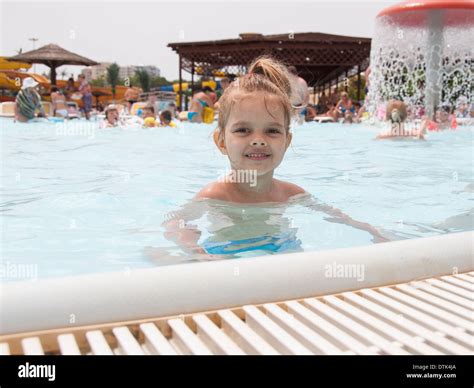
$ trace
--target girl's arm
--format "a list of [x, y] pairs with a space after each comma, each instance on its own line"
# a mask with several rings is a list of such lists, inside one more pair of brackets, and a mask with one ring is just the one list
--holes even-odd
[[198, 219], [203, 215], [205, 211], [204, 207], [206, 203], [199, 201], [193, 201], [183, 206], [179, 211], [168, 213], [166, 221], [162, 224], [165, 228], [164, 235], [167, 239], [174, 242], [185, 251], [192, 254], [198, 253], [202, 254], [206, 254], [205, 250], [197, 244], [199, 240], [202, 232], [195, 225], [188, 223], [190, 221]]
[[338, 209], [325, 204], [318, 203], [312, 196], [310, 202], [307, 206], [312, 209], [317, 211], [321, 211], [331, 216], [327, 221], [348, 225], [360, 230], [370, 233], [373, 237], [372, 241], [375, 243], [386, 242], [391, 241], [382, 235], [379, 230], [367, 223], [361, 222], [353, 219], [349, 216]]
[[[193, 255], [202, 253], [203, 258], [206, 258], [206, 253], [198, 244], [201, 233], [195, 226], [187, 223], [189, 221], [200, 217], [192, 207], [194, 203], [191, 203], [184, 206], [178, 211], [169, 213], [165, 216], [166, 220], [162, 224], [165, 230], [164, 233], [164, 237], [168, 240], [172, 241], [176, 244], [186, 253]], [[144, 250], [144, 255], [153, 261], [160, 263], [170, 256], [167, 248], [159, 247], [146, 247]]]

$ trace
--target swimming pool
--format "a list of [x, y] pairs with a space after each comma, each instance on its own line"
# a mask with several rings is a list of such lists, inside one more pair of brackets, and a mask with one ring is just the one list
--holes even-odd
[[[168, 214], [189, 201], [205, 184], [227, 173], [228, 163], [214, 146], [211, 135], [213, 127], [199, 124], [180, 124], [179, 128], [127, 129], [98, 130], [95, 122], [14, 124], [10, 119], [1, 119], [2, 185], [2, 233], [3, 281], [25, 279], [11, 274], [22, 265], [30, 266], [37, 277], [42, 278], [99, 272], [124, 271], [196, 260], [164, 237], [162, 224]], [[430, 134], [427, 142], [403, 141], [372, 141], [378, 130], [369, 126], [307, 123], [294, 129], [294, 139], [275, 177], [298, 184], [322, 202], [340, 209], [353, 218], [380, 227], [392, 240], [429, 236], [473, 229], [472, 206], [474, 183], [472, 172], [473, 127], [461, 127], [456, 131]], [[310, 209], [304, 199], [284, 205], [254, 206], [231, 206], [218, 201], [201, 204], [204, 216], [192, 222], [202, 233], [199, 242], [235, 237], [241, 239], [265, 235], [280, 235], [293, 242], [291, 250], [310, 251], [367, 245], [373, 240], [368, 233], [328, 220], [327, 214]], [[257, 250], [235, 255], [241, 257], [269, 253]], [[158, 259], [150, 259], [149, 250], [163, 253]]]

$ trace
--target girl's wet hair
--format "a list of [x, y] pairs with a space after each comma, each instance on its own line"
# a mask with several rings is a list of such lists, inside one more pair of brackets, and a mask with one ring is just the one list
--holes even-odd
[[290, 100], [291, 88], [288, 69], [280, 62], [268, 56], [262, 56], [253, 61], [249, 67], [248, 74], [238, 78], [237, 80], [231, 83], [219, 100], [219, 112], [218, 125], [219, 137], [223, 138], [226, 125], [228, 121], [233, 105], [236, 100], [236, 94], [243, 93], [264, 92], [278, 97], [281, 103], [285, 119], [284, 126], [288, 135], [293, 109]]
[[391, 114], [394, 109], [397, 109], [400, 115], [401, 119], [401, 121], [405, 121], [408, 115], [407, 111], [407, 107], [405, 103], [403, 101], [397, 100], [391, 100], [387, 103], [386, 114], [386, 120], [391, 120]]

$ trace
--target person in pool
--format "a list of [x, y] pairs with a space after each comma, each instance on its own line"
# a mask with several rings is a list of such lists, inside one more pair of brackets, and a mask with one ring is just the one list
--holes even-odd
[[78, 79], [80, 85], [78, 89], [79, 93], [83, 94], [82, 95], [83, 107], [83, 111], [86, 119], [89, 120], [90, 118], [90, 113], [92, 110], [92, 89], [90, 85], [87, 81], [84, 74], [79, 74]]
[[116, 105], [112, 104], [111, 104], [109, 105], [108, 105], [104, 112], [105, 114], [105, 120], [101, 122], [100, 127], [101, 128], [111, 128], [116, 127], [122, 124], [123, 124], [120, 119], [119, 116], [119, 111]]
[[291, 91], [288, 72], [283, 65], [267, 57], [256, 60], [250, 67], [248, 75], [241, 78], [227, 89], [221, 98], [218, 128], [214, 133], [214, 141], [221, 153], [229, 158], [232, 170], [255, 170], [257, 174], [256, 184], [252, 187], [248, 184], [214, 182], [202, 189], [197, 195], [197, 199], [208, 198], [241, 203], [272, 202], [284, 202], [294, 195], [305, 193], [303, 189], [294, 184], [273, 179], [274, 171], [282, 161], [285, 153], [291, 142], [290, 121], [293, 114], [293, 109], [289, 98]]
[[290, 100], [296, 114], [298, 123], [301, 124], [305, 121], [305, 117], [307, 113], [307, 108], [309, 101], [309, 95], [308, 86], [306, 82], [303, 78], [299, 76], [297, 70], [295, 66], [288, 66], [289, 76], [289, 80], [291, 89]]
[[408, 114], [408, 110], [406, 105], [404, 102], [397, 100], [392, 100], [387, 103], [386, 112], [386, 119], [390, 124], [390, 129], [379, 134], [376, 138], [376, 140], [391, 139], [398, 139], [409, 138], [421, 140], [426, 140], [423, 134], [424, 130], [423, 125], [418, 129], [411, 129], [407, 128], [406, 121]]
[[164, 111], [162, 111], [159, 116], [160, 121], [160, 125], [165, 127], [167, 126], [172, 127], [176, 127], [176, 125], [172, 120], [172, 115], [170, 111], [166, 110]]
[[212, 88], [206, 86], [199, 92], [194, 95], [191, 101], [189, 110], [187, 113], [187, 120], [191, 122], [199, 123], [203, 123], [203, 112], [205, 107], [214, 108], [214, 103], [211, 96], [214, 92]]
[[[310, 196], [304, 189], [295, 184], [275, 179], [273, 175], [276, 168], [280, 165], [291, 142], [290, 122], [295, 113], [290, 100], [291, 89], [288, 72], [285, 66], [270, 57], [260, 57], [250, 65], [248, 74], [235, 81], [224, 93], [220, 100], [220, 111], [217, 129], [214, 133], [214, 141], [221, 153], [229, 158], [232, 170], [231, 175], [241, 171], [252, 173], [255, 179], [235, 179], [231, 176], [209, 184], [196, 194], [194, 201], [214, 200], [242, 204], [284, 203], [300, 196]], [[197, 253], [211, 257], [204, 247], [197, 245], [201, 232], [186, 222], [199, 218], [200, 214], [193, 214], [185, 209], [176, 213], [165, 222], [165, 236], [178, 244], [189, 252]], [[308, 206], [317, 211], [322, 211], [330, 215], [333, 222], [343, 223], [370, 233], [376, 242], [387, 241], [372, 225], [354, 220], [337, 209], [312, 201]], [[237, 240], [229, 244], [240, 244]]]
[[66, 103], [66, 99], [63, 93], [59, 90], [57, 86], [53, 85], [52, 87], [51, 85], [51, 99], [53, 110], [55, 116], [60, 117], [67, 118], [68, 116], [68, 112]]
[[426, 117], [424, 119], [421, 126], [424, 131], [428, 130], [429, 131], [440, 131], [448, 129], [456, 130], [457, 126], [457, 122], [455, 116], [451, 114], [451, 107], [448, 105], [442, 105], [435, 111], [435, 120], [433, 121]]
[[355, 108], [353, 105], [352, 101], [349, 97], [347, 92], [342, 92], [341, 94], [341, 98], [337, 104], [337, 109], [338, 107], [339, 114], [341, 117], [345, 117], [345, 113], [348, 111], [352, 113], [353, 116], [355, 113]]
[[41, 98], [36, 88], [39, 84], [32, 77], [28, 77], [23, 79], [22, 86], [16, 97], [15, 104], [15, 120], [22, 122], [27, 122], [32, 119], [36, 117], [38, 111], [38, 117], [45, 117], [45, 113], [44, 108], [41, 101]]

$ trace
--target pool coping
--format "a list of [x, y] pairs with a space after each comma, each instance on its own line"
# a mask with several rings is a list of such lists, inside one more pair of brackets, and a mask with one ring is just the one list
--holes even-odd
[[[0, 284], [1, 289], [0, 302], [2, 313], [0, 324], [0, 335], [68, 327], [74, 327], [194, 313], [255, 304], [325, 295], [412, 281], [474, 270], [473, 253], [474, 232], [463, 232], [438, 236], [391, 242], [367, 246], [314, 252], [293, 253], [244, 259], [175, 265], [146, 269], [32, 281], [24, 281]], [[354, 268], [362, 269], [363, 276], [354, 272]]]

